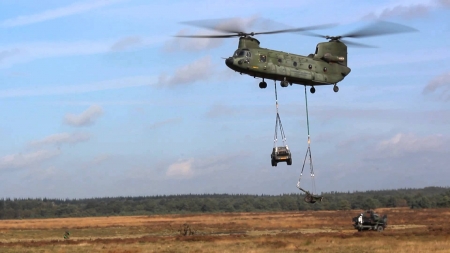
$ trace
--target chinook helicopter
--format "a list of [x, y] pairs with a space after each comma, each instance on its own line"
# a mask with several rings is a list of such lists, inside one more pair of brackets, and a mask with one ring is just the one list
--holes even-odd
[[[199, 21], [183, 22], [187, 24], [212, 29], [227, 34], [207, 35], [178, 35], [175, 37], [196, 38], [226, 38], [239, 37], [239, 41], [238, 48], [231, 57], [226, 58], [225, 63], [229, 68], [241, 74], [245, 74], [262, 79], [258, 86], [263, 89], [267, 87], [266, 79], [280, 81], [280, 87], [286, 87], [295, 84], [311, 86], [310, 92], [315, 94], [315, 86], [328, 85], [333, 85], [333, 91], [338, 92], [340, 88], [336, 85], [345, 78], [351, 71], [347, 64], [347, 45], [361, 47], [373, 47], [364, 44], [343, 40], [343, 38], [358, 38], [416, 31], [414, 28], [394, 23], [384, 21], [380, 21], [350, 33], [339, 36], [326, 36], [313, 33], [306, 31], [328, 28], [335, 25], [323, 25], [262, 32], [252, 32], [248, 33], [243, 31], [239, 28], [225, 27], [217, 24], [225, 20], [205, 20]], [[257, 35], [270, 34], [277, 34], [279, 33], [300, 33], [305, 35], [326, 38], [328, 42], [321, 42], [316, 45], [315, 53], [306, 56], [264, 48], [260, 47], [260, 41], [253, 37]], [[211, 25], [211, 23], [216, 23], [216, 25]]]

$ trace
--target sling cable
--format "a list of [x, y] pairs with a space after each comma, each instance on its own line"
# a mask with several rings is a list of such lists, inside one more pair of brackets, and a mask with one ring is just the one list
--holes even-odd
[[[271, 162], [272, 166], [276, 167], [278, 162], [286, 162], [288, 166], [292, 164], [292, 160], [291, 153], [288, 146], [286, 142], [286, 138], [281, 121], [278, 109], [278, 104], [277, 93], [276, 80], [275, 83], [275, 88], [276, 110], [276, 121], [275, 128], [274, 141], [274, 145], [271, 156]], [[277, 146], [278, 136], [278, 128], [280, 128], [280, 132], [281, 138], [283, 142], [283, 146]]]
[[[322, 201], [323, 197], [318, 195], [315, 195], [316, 190], [315, 181], [315, 177], [312, 157], [311, 150], [310, 146], [311, 142], [309, 126], [308, 104], [307, 99], [306, 84], [305, 86], [305, 91], [306, 113], [307, 125], [308, 141], [308, 145], [300, 176], [298, 180], [297, 187], [299, 190], [303, 191], [306, 195], [304, 199], [305, 202], [310, 203], [314, 203], [318, 201]], [[310, 173], [312, 186], [311, 192], [306, 190], [301, 187], [300, 188], [300, 184], [303, 173], [306, 163], [307, 160], [309, 160]]]

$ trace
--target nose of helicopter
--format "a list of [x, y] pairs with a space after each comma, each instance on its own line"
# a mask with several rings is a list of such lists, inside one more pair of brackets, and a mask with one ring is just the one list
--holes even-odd
[[231, 67], [233, 64], [233, 59], [234, 58], [230, 57], [226, 59], [225, 62], [228, 67]]

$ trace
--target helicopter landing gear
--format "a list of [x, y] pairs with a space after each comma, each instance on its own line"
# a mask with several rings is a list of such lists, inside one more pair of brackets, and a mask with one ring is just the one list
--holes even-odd
[[310, 89], [310, 91], [313, 95], [314, 94], [316, 90], [313, 85]]
[[288, 87], [289, 86], [289, 82], [286, 80], [286, 76], [283, 81], [280, 82], [280, 86], [283, 87]]
[[263, 81], [259, 83], [259, 87], [262, 89], [265, 89], [267, 87], [267, 83]]
[[333, 88], [333, 90], [334, 92], [338, 92], [339, 91], [339, 87], [335, 84]]

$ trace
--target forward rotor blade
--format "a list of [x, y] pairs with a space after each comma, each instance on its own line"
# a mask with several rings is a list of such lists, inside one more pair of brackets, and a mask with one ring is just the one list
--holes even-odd
[[358, 38], [364, 37], [379, 36], [393, 34], [401, 33], [414, 32], [418, 31], [417, 29], [407, 26], [391, 22], [383, 21], [379, 21], [375, 23], [362, 28], [350, 33], [341, 36], [341, 37]]
[[315, 30], [324, 29], [336, 26], [336, 24], [325, 24], [323, 25], [312, 26], [306, 27], [296, 28], [279, 30], [264, 32], [258, 32], [254, 33], [255, 35], [262, 34], [269, 34], [286, 33], [290, 33], [301, 32], [311, 30]]
[[[269, 25], [281, 26], [278, 23], [269, 19], [258, 18], [246, 19], [236, 18], [231, 19], [217, 19], [201, 20], [181, 22], [183, 24], [195, 26], [209, 29], [226, 33], [233, 33], [238, 34], [235, 36], [243, 36], [250, 35], [250, 36], [262, 34], [292, 33], [301, 32], [311, 30], [315, 30], [328, 28], [336, 26], [336, 24], [328, 24], [305, 27], [284, 29], [261, 32], [244, 32], [244, 30], [250, 30], [250, 27], [257, 25], [271, 26]], [[205, 37], [201, 37], [196, 35], [194, 36], [177, 36], [180, 37], [209, 38], [222, 38], [235, 37], [231, 35], [224, 35], [227, 37], [220, 37], [223, 35], [213, 35]]]
[[232, 34], [230, 35], [175, 35], [174, 37], [194, 38], [225, 38], [238, 37], [241, 35], [237, 34]]
[[310, 36], [312, 37], [316, 37], [327, 38], [328, 36], [323, 35], [314, 33], [312, 32], [302, 32], [302, 35]]
[[240, 27], [242, 23], [244, 23], [245, 22], [241, 19], [237, 18], [233, 19], [214, 19], [200, 20], [181, 22], [183, 24], [200, 27], [222, 32], [227, 33], [238, 33], [243, 32], [244, 28]]

